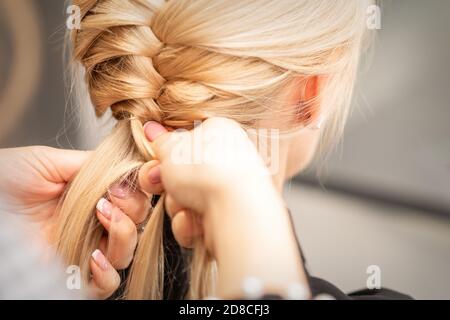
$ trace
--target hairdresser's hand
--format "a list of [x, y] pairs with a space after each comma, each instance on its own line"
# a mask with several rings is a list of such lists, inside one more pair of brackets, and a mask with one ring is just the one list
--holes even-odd
[[[210, 236], [210, 232], [203, 233], [203, 215], [193, 215], [192, 212], [207, 213], [215, 206], [218, 199], [226, 198], [235, 201], [250, 196], [250, 200], [257, 200], [253, 191], [256, 186], [263, 186], [273, 194], [276, 194], [268, 173], [254, 145], [250, 140], [244, 130], [234, 121], [223, 118], [213, 118], [205, 121], [192, 131], [170, 132], [157, 123], [149, 122], [145, 127], [146, 136], [153, 144], [158, 160], [154, 160], [144, 165], [140, 172], [140, 184], [142, 189], [150, 193], [159, 193], [164, 188], [167, 193], [165, 207], [172, 220], [172, 228], [176, 239], [183, 247], [191, 247], [196, 238], [204, 234], [208, 248], [213, 252], [213, 242]], [[163, 183], [161, 184], [161, 170]], [[209, 221], [211, 217], [205, 217]]]
[[60, 198], [64, 192], [66, 184], [74, 177], [88, 156], [86, 151], [63, 150], [40, 146], [26, 147], [0, 150], [0, 191], [1, 205], [8, 205], [8, 211], [23, 215], [39, 225], [47, 240], [50, 240], [55, 224], [55, 211]]
[[100, 241], [99, 249], [92, 255], [91, 268], [93, 279], [91, 284], [90, 293], [93, 297], [98, 299], [107, 298], [116, 291], [120, 284], [120, 278], [116, 270], [126, 269], [131, 264], [137, 244], [137, 226], [145, 221], [149, 213], [150, 207], [150, 202], [147, 196], [142, 192], [129, 187], [124, 183], [111, 186], [109, 189], [107, 198], [101, 198], [97, 205], [96, 215], [101, 224], [105, 227], [106, 232]]
[[159, 184], [166, 192], [166, 208], [172, 219], [172, 229], [177, 240], [183, 245], [190, 245], [195, 237], [201, 239], [218, 263], [219, 271], [218, 293], [223, 297], [234, 298], [241, 296], [241, 285], [245, 277], [252, 276], [260, 278], [270, 293], [284, 294], [289, 284], [300, 281], [306, 285], [305, 275], [286, 209], [254, 145], [239, 125], [233, 121], [221, 118], [213, 118], [203, 122], [192, 131], [178, 132], [168, 132], [159, 124], [152, 122], [146, 124], [144, 128], [147, 137], [153, 144], [159, 165], [149, 164], [141, 169], [139, 177], [141, 187], [145, 190], [150, 189]]
[[[41, 146], [33, 146], [21, 148], [5, 149], [0, 149], [0, 206], [5, 207], [5, 211], [25, 216], [33, 225], [37, 225], [38, 235], [34, 232], [36, 228], [30, 228], [30, 240], [33, 244], [35, 239], [43, 244], [52, 243], [57, 220], [56, 215], [56, 209], [67, 184], [74, 178], [90, 153], [84, 151], [64, 150]], [[91, 297], [99, 299], [108, 297], [116, 290], [120, 283], [120, 278], [116, 270], [126, 267], [130, 262], [136, 243], [136, 227], [132, 219], [142, 219], [141, 206], [135, 204], [143, 202], [135, 201], [136, 197], [130, 197], [132, 201], [124, 202], [122, 189], [116, 187], [111, 192], [112, 201], [130, 213], [131, 218], [125, 215], [121, 209], [114, 209], [114, 215], [119, 222], [111, 222], [104, 218], [104, 215], [97, 213], [102, 223], [108, 231], [109, 242], [106, 236], [101, 242], [100, 248], [92, 256], [91, 263], [92, 280], [89, 287]], [[107, 252], [106, 257], [101, 252]], [[117, 217], [124, 217], [124, 219], [117, 219]]]

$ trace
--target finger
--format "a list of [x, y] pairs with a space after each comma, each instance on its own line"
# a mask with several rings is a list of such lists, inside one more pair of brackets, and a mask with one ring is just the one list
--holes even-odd
[[112, 210], [112, 205], [106, 199], [102, 198], [103, 199], [100, 199], [96, 206], [97, 210], [96, 211], [96, 215], [99, 221], [105, 229], [109, 232], [111, 224]]
[[57, 183], [70, 182], [76, 174], [77, 174], [84, 162], [89, 158], [90, 152], [86, 151], [70, 150], [59, 149], [47, 147], [42, 147], [39, 152], [40, 158], [50, 165], [54, 166], [54, 170], [51, 171], [56, 173], [51, 175], [51, 182]]
[[89, 286], [88, 293], [90, 297], [97, 299], [106, 299], [112, 295], [116, 291], [120, 285], [120, 277], [118, 273], [100, 250], [96, 249], [92, 254], [90, 262], [90, 268], [92, 276]]
[[157, 158], [162, 161], [168, 157], [173, 146], [178, 140], [178, 137], [182, 134], [175, 132], [170, 132], [164, 127], [160, 124], [154, 121], [148, 121], [144, 126], [144, 132], [147, 139], [151, 142]]
[[170, 216], [168, 217], [172, 218], [176, 215], [175, 214], [183, 210], [184, 208], [175, 201], [173, 197], [168, 194], [166, 194], [165, 201], [165, 205], [166, 213]]
[[97, 203], [97, 216], [100, 222], [108, 232], [108, 242], [106, 254], [107, 258], [116, 269], [121, 270], [127, 268], [131, 263], [137, 243], [137, 233], [136, 226], [132, 220], [120, 209], [107, 200], [103, 198]]
[[157, 122], [155, 121], [150, 121], [146, 123], [143, 126], [145, 134], [147, 138], [150, 142], [154, 142], [158, 136], [159, 136], [169, 131], [163, 126]]
[[116, 184], [109, 188], [109, 192], [108, 193], [110, 197], [111, 203], [115, 206], [119, 208], [136, 224], [142, 223], [147, 217], [149, 213], [151, 205], [148, 196], [139, 190], [133, 190], [128, 186], [124, 183], [120, 184]]
[[151, 160], [153, 161], [148, 162], [142, 166], [139, 172], [138, 181], [139, 181], [139, 185], [142, 191], [146, 192], [148, 194], [161, 194], [163, 191], [163, 186], [161, 180], [161, 176], [160, 172], [159, 161], [155, 160]]
[[177, 242], [183, 247], [188, 248], [192, 248], [196, 238], [202, 235], [202, 229], [200, 224], [191, 211], [183, 210], [174, 215], [172, 219], [172, 231]]

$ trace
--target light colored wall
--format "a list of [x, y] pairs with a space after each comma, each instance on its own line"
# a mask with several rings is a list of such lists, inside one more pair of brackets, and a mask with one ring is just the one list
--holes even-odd
[[369, 265], [378, 265], [381, 270], [381, 285], [410, 295], [417, 299], [450, 299], [450, 221], [428, 218], [427, 213], [423, 212], [373, 203], [361, 199], [308, 186], [294, 184], [286, 190], [286, 197], [309, 268], [313, 275], [331, 282], [346, 292], [365, 288], [368, 275], [366, 272]]

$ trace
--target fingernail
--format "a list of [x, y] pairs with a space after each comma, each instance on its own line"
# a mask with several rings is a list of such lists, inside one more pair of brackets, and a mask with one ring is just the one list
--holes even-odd
[[92, 254], [92, 256], [97, 265], [101, 268], [101, 269], [106, 271], [108, 268], [108, 263], [105, 257], [102, 252], [98, 249], [96, 249]]
[[107, 200], [105, 198], [101, 198], [98, 202], [96, 206], [97, 210], [104, 216], [108, 219], [112, 218], [111, 217], [112, 208], [112, 204]]
[[159, 165], [151, 169], [150, 170], [149, 175], [149, 179], [152, 184], [157, 184], [161, 183], [161, 176], [160, 167]]
[[128, 187], [123, 185], [124, 184], [116, 184], [109, 188], [110, 195], [111, 194], [115, 197], [120, 199], [124, 199], [128, 197], [130, 191]]
[[143, 126], [146, 137], [150, 140], [148, 141], [152, 142], [159, 136], [167, 131], [162, 125], [157, 122], [153, 121], [148, 121], [150, 122], [145, 123], [144, 128]]

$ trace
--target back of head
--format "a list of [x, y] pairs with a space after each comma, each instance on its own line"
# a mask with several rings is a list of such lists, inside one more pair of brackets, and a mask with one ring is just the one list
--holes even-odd
[[[315, 75], [324, 75], [327, 79], [320, 98], [327, 120], [327, 129], [323, 136], [328, 139], [338, 134], [347, 114], [365, 30], [365, 13], [370, 1], [350, 0], [259, 0], [249, 1], [227, 0], [169, 0], [75, 0], [74, 4], [81, 8], [82, 18], [81, 29], [72, 33], [73, 60], [84, 68], [86, 85], [98, 117], [110, 112], [118, 122], [112, 133], [98, 148], [72, 184], [61, 206], [61, 226], [57, 237], [58, 247], [67, 263], [81, 265], [86, 282], [89, 276], [88, 263], [90, 254], [97, 246], [103, 231], [93, 214], [97, 200], [105, 195], [111, 184], [126, 178], [132, 183], [132, 174], [146, 161], [152, 159], [152, 150], [144, 137], [142, 124], [152, 119], [173, 128], [192, 128], [193, 121], [215, 116], [231, 118], [248, 127], [257, 127], [262, 120], [275, 119], [274, 126], [283, 128], [294, 127], [300, 123], [292, 123], [292, 115], [298, 110], [279, 101], [279, 91], [299, 79]], [[162, 205], [160, 201], [154, 210], [140, 241], [127, 283], [126, 298], [161, 298], [163, 287]], [[200, 245], [195, 249], [191, 281], [191, 298], [201, 298], [208, 294], [211, 279], [201, 274], [210, 268], [210, 259]], [[299, 122], [308, 122], [307, 116]]]

